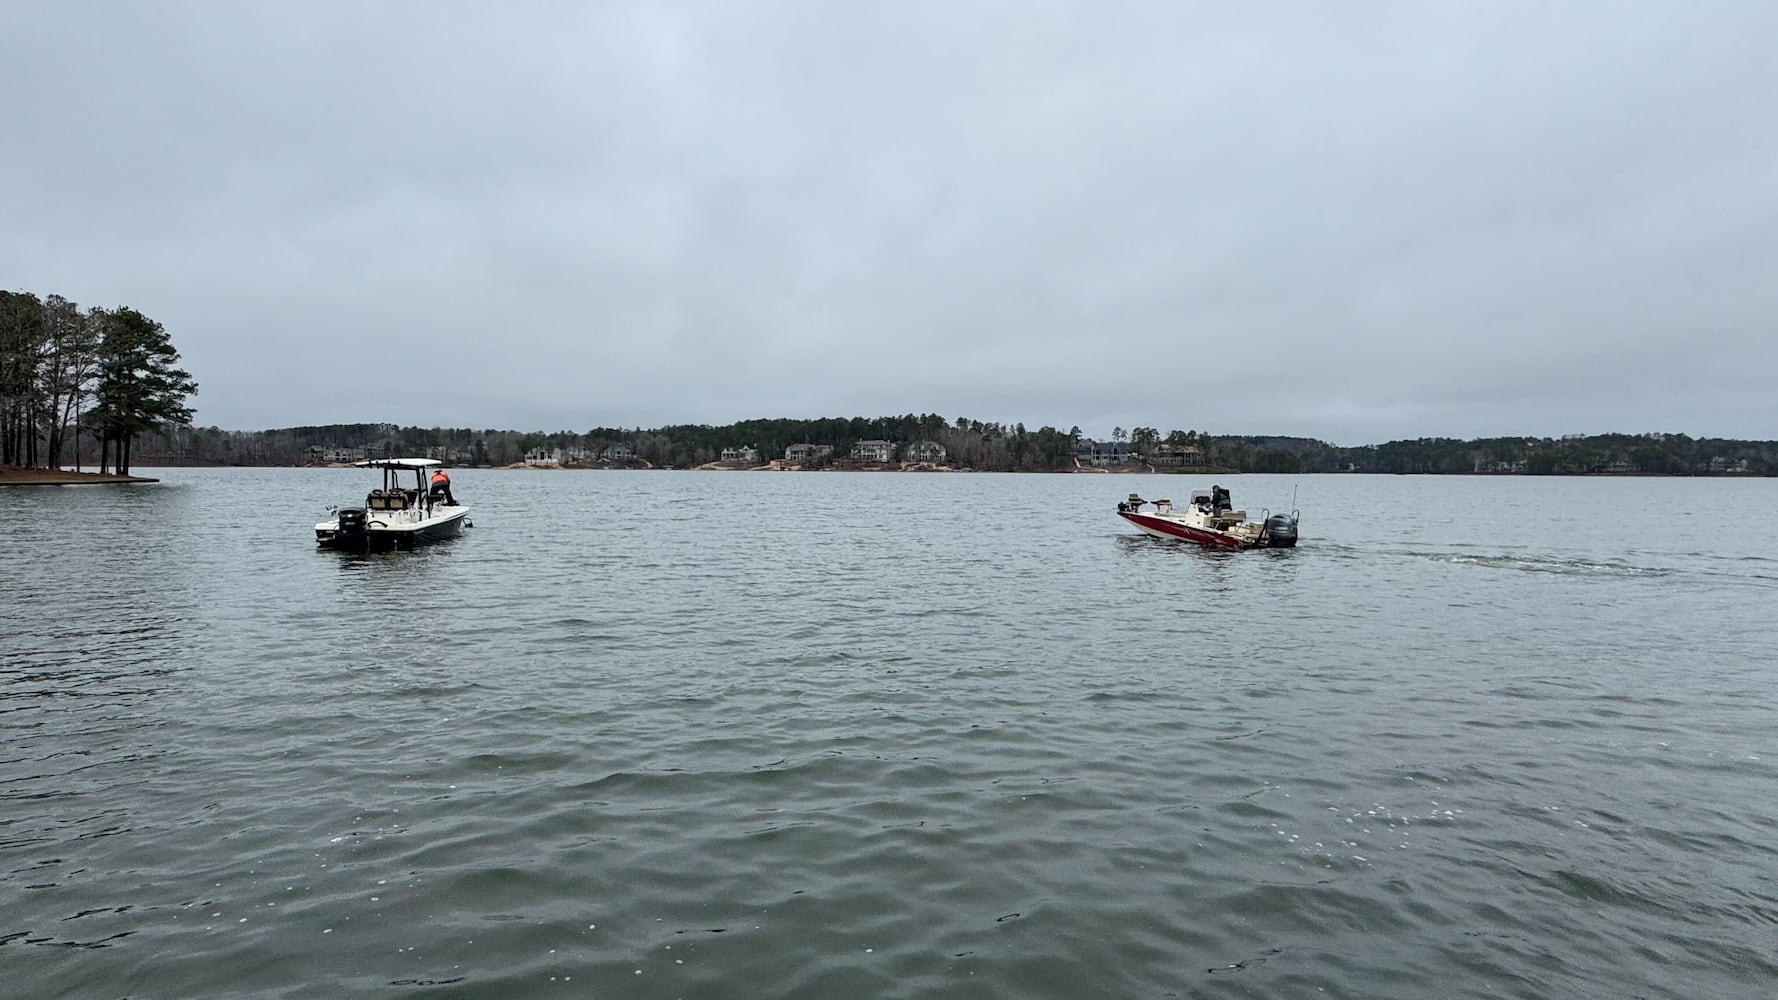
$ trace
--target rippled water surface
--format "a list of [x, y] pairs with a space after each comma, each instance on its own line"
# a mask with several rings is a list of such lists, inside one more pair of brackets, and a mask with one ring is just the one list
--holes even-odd
[[1159, 477], [459, 471], [454, 484], [477, 524], [461, 541], [369, 558], [312, 549], [319, 510], [371, 485], [355, 470], [158, 470], [158, 486], [0, 490], [0, 995], [26, 997], [1735, 997], [1769, 995], [1778, 979], [1778, 713], [1772, 667], [1778, 630], [1778, 481], [1360, 477], [1232, 478], [1237, 506], [1303, 509], [1303, 546], [1293, 551], [1222, 554], [1138, 536], [1111, 513], [1125, 492], [1180, 495], [1197, 482]]

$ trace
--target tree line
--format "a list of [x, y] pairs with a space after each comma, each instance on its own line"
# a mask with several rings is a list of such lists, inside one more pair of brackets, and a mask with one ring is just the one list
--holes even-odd
[[1360, 472], [1406, 474], [1585, 475], [1668, 475], [1691, 476], [1726, 475], [1778, 476], [1778, 442], [1689, 436], [1681, 433], [1607, 434], [1560, 437], [1503, 437], [1472, 439], [1424, 438], [1342, 449], [1303, 438], [1245, 438], [1253, 446], [1296, 454], [1305, 472]]
[[230, 431], [215, 427], [169, 426], [138, 438], [137, 453], [147, 463], [177, 465], [309, 465], [349, 451], [373, 457], [430, 456], [465, 465], [509, 465], [523, 460], [528, 453], [556, 450], [598, 458], [619, 445], [628, 449], [636, 464], [665, 468], [692, 468], [718, 460], [725, 449], [744, 446], [756, 447], [763, 459], [780, 458], [789, 445], [803, 443], [832, 446], [833, 454], [814, 463], [844, 465], [855, 441], [881, 439], [904, 445], [920, 440], [933, 440], [945, 448], [949, 465], [999, 471], [1054, 471], [1070, 467], [1075, 447], [1083, 440], [1079, 431], [959, 419], [951, 421], [932, 413], [871, 418], [761, 419], [720, 426], [684, 424], [652, 428], [595, 427], [588, 431], [526, 432], [497, 429], [403, 427], [388, 423], [292, 427], [260, 431]]
[[83, 308], [62, 296], [0, 290], [0, 465], [61, 467], [66, 459], [80, 467], [82, 438], [98, 444], [98, 468], [129, 474], [135, 441], [192, 423], [193, 411], [186, 402], [198, 389], [190, 374], [178, 367], [181, 358], [163, 325], [129, 306]]
[[[143, 461], [158, 464], [227, 465], [310, 465], [347, 449], [375, 456], [424, 455], [463, 465], [508, 465], [540, 450], [559, 450], [593, 464], [621, 445], [640, 463], [662, 468], [691, 468], [718, 460], [724, 448], [754, 446], [764, 461], [782, 456], [790, 444], [831, 445], [833, 454], [814, 463], [844, 467], [854, 442], [881, 438], [902, 446], [926, 439], [945, 447], [947, 465], [981, 471], [1064, 471], [1076, 468], [1076, 458], [1090, 441], [1077, 426], [1067, 430], [913, 413], [873, 418], [759, 419], [724, 425], [672, 425], [655, 428], [596, 427], [587, 431], [527, 432], [494, 429], [401, 427], [391, 423], [309, 426], [260, 431], [233, 431], [168, 424], [138, 437], [136, 448]], [[1778, 442], [1692, 437], [1682, 434], [1610, 434], [1553, 439], [1528, 437], [1470, 439], [1425, 438], [1346, 448], [1304, 437], [1209, 434], [1198, 430], [1113, 429], [1112, 440], [1126, 446], [1129, 464], [1141, 469], [1159, 448], [1196, 449], [1197, 463], [1187, 470], [1268, 473], [1524, 474], [1778, 475]]]

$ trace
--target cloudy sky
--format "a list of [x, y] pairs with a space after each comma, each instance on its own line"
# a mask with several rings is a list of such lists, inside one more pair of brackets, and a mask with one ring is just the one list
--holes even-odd
[[149, 3], [11, 0], [0, 9], [0, 287], [138, 308], [165, 323], [200, 386], [197, 423], [235, 429], [361, 421], [546, 430], [920, 411], [1109, 433], [1113, 425], [1306, 435], [1348, 445], [1419, 436], [1666, 431], [1765, 439], [1778, 437], [1778, 10], [1770, 0], [1280, 4], [943, 2]]

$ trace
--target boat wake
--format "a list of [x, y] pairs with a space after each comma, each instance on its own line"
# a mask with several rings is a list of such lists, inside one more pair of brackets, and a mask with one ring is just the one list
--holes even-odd
[[1624, 578], [1657, 578], [1671, 575], [1673, 571], [1667, 568], [1638, 566], [1620, 562], [1528, 556], [1498, 555], [1474, 555], [1447, 553], [1414, 552], [1408, 554], [1438, 562], [1526, 572], [1585, 577]]

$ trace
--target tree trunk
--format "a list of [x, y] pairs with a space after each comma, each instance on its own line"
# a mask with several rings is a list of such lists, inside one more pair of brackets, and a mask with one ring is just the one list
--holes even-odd
[[44, 451], [45, 468], [59, 469], [62, 446], [62, 414], [64, 403], [59, 384], [59, 370], [51, 375], [48, 406], [46, 410], [47, 424], [45, 431], [46, 441]]

